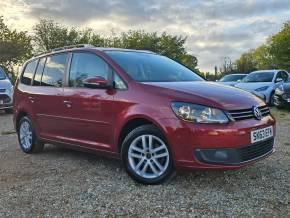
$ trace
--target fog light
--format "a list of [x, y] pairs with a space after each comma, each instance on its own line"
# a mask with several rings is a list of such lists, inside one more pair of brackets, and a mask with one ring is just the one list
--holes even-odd
[[212, 164], [236, 164], [240, 163], [240, 157], [236, 149], [196, 149], [194, 152], [197, 159], [201, 162]]
[[228, 159], [228, 155], [226, 151], [215, 151], [214, 157], [219, 160], [224, 160], [224, 161]]

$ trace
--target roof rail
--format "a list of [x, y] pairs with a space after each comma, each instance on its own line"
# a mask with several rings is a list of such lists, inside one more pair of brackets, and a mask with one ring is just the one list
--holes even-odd
[[46, 54], [57, 51], [65, 50], [75, 48], [93, 48], [96, 46], [89, 44], [75, 44], [77, 45], [73, 45], [65, 46], [57, 48], [51, 49], [47, 51], [42, 52], [35, 55], [34, 56], [34, 57], [39, 56], [45, 54]]
[[70, 45], [57, 48], [52, 49], [51, 51], [57, 51], [69, 49], [76, 48], [91, 48], [96, 47], [90, 44], [77, 44], [75, 45]]

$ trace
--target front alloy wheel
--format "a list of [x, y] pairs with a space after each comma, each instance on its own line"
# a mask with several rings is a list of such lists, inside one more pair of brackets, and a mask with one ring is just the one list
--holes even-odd
[[171, 154], [167, 145], [162, 135], [157, 128], [151, 125], [145, 125], [137, 128], [130, 133], [126, 138], [124, 142], [122, 152], [123, 160], [125, 164], [127, 171], [129, 175], [139, 182], [146, 184], [158, 184], [164, 181], [168, 178], [172, 171], [172, 161]]

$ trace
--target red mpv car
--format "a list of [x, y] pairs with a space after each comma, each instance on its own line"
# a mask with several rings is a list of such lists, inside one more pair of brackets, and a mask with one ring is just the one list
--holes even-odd
[[21, 149], [27, 153], [40, 152], [43, 148], [45, 143], [60, 144], [79, 149], [84, 149], [98, 152], [110, 157], [121, 158], [129, 175], [139, 182], [146, 184], [157, 184], [167, 180], [175, 169], [236, 169], [254, 162], [271, 154], [273, 150], [275, 131], [275, 121], [263, 100], [253, 94], [231, 87], [205, 81], [199, 76], [187, 68], [168, 58], [148, 51], [102, 48], [98, 48], [91, 46], [76, 46], [63, 48], [30, 59], [25, 65], [15, 87], [14, 98], [14, 121], [18, 136]]

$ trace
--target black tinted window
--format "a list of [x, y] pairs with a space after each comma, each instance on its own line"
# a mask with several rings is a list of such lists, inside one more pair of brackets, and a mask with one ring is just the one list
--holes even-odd
[[225, 76], [221, 79], [219, 80], [222, 82], [234, 82], [242, 79], [246, 76], [242, 75], [227, 75]]
[[246, 82], [272, 82], [274, 76], [274, 72], [255, 72], [248, 74], [244, 79], [243, 81]]
[[154, 54], [138, 52], [131, 52], [109, 51], [105, 51], [113, 60], [119, 64], [122, 68], [130, 77], [136, 81], [145, 82], [168, 82], [191, 81], [203, 81], [203, 79], [193, 72], [187, 68], [176, 62], [164, 56]]
[[6, 76], [3, 69], [0, 67], [0, 80], [6, 79]]
[[47, 57], [47, 58], [45, 66], [43, 73], [41, 85], [44, 86], [51, 86], [60, 87], [62, 86], [64, 77], [67, 54], [57, 54], [59, 55], [55, 55]]
[[37, 60], [35, 60], [27, 64], [23, 74], [21, 80], [22, 83], [27, 85], [31, 85], [31, 83], [35, 70], [37, 64]]
[[83, 80], [90, 77], [100, 76], [106, 79], [108, 79], [108, 75], [110, 68], [106, 62], [102, 59], [94, 54], [90, 53], [74, 53], [73, 56], [70, 71], [70, 76], [69, 83], [71, 87], [84, 87], [83, 84]]
[[124, 90], [128, 88], [127, 87], [125, 83], [124, 82], [117, 73], [114, 73], [114, 84], [116, 89]]
[[289, 76], [287, 75], [289, 74], [284, 71], [282, 71], [282, 77], [284, 81], [287, 81]]
[[35, 76], [33, 81], [33, 85], [38, 86], [42, 85], [41, 84], [41, 80], [43, 71], [46, 58], [44, 57], [45, 58], [41, 58], [39, 61], [36, 71]]

